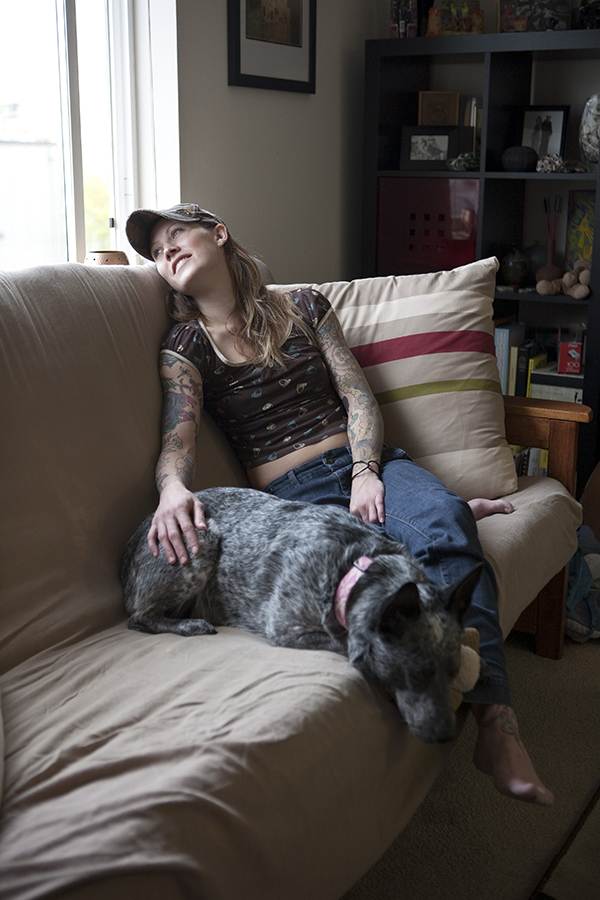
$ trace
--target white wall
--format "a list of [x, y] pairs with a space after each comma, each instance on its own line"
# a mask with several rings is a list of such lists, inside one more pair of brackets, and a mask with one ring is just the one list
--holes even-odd
[[223, 217], [236, 239], [267, 262], [278, 282], [321, 281], [351, 278], [357, 276], [361, 234], [360, 221], [361, 196], [364, 39], [388, 37], [389, 0], [317, 0], [316, 95], [227, 86], [227, 29], [226, 0], [177, 0], [177, 29], [179, 100], [179, 139], [181, 196], [172, 199], [196, 202]]

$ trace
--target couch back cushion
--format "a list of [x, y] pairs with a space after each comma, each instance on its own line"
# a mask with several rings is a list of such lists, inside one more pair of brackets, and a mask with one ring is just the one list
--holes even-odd
[[[2, 423], [1, 466], [3, 477], [0, 535], [0, 672], [47, 647], [91, 633], [125, 618], [118, 563], [125, 544], [141, 520], [154, 509], [158, 500], [153, 476], [160, 445], [161, 389], [157, 364], [161, 341], [170, 324], [165, 308], [166, 285], [152, 267], [63, 265], [38, 267], [16, 273], [0, 273], [0, 419]], [[205, 421], [200, 438], [197, 463], [198, 487], [236, 482], [239, 476], [212, 424]]]
[[429, 274], [379, 277], [353, 281], [311, 285], [328, 297], [341, 323], [347, 341], [360, 364], [379, 403], [384, 418], [386, 443], [405, 449], [414, 460], [467, 500], [477, 497], [493, 498], [514, 492], [518, 488], [513, 461], [505, 438], [504, 407], [494, 347], [493, 301], [498, 260], [489, 258], [451, 270]]

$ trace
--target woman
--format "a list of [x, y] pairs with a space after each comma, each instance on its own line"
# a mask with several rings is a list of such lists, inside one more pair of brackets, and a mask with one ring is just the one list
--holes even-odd
[[[300, 290], [288, 295], [266, 289], [254, 260], [233, 240], [222, 220], [194, 204], [182, 204], [166, 211], [138, 210], [127, 221], [127, 235], [136, 252], [153, 262], [171, 289], [167, 308], [177, 323], [162, 346], [160, 370], [164, 393], [162, 450], [156, 470], [160, 498], [147, 543], [156, 557], [161, 544], [169, 562], [185, 564], [198, 550], [196, 530], [206, 529], [202, 505], [192, 492], [198, 424], [204, 405], [225, 433], [247, 473], [251, 487], [288, 499], [345, 505], [352, 514], [404, 544], [436, 583], [449, 583], [484, 561], [474, 519], [496, 512], [511, 512], [510, 503], [477, 500], [468, 505], [408, 458], [404, 452], [383, 446], [383, 425], [379, 408], [360, 368], [346, 344], [338, 322], [327, 300], [316, 291]], [[464, 623], [479, 628], [480, 652], [493, 673], [494, 681], [467, 694], [479, 728], [473, 763], [491, 777], [498, 790], [511, 797], [544, 806], [552, 805], [553, 797], [537, 775], [521, 741], [509, 694], [493, 573], [487, 562]]]

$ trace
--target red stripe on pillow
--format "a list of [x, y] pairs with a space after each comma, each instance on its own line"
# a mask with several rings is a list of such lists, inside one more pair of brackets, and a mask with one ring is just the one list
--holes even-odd
[[480, 352], [495, 356], [494, 337], [486, 332], [474, 331], [453, 331], [451, 332], [437, 332], [414, 334], [353, 347], [352, 351], [360, 365], [364, 368], [399, 359], [444, 353], [459, 352]]

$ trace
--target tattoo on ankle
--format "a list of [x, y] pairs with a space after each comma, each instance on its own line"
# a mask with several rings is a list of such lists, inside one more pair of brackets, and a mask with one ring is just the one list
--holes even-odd
[[515, 738], [519, 745], [523, 746], [519, 732], [516, 716], [513, 709], [503, 704], [502, 706], [489, 708], [483, 712], [479, 719], [479, 723], [482, 728], [488, 728], [497, 723], [499, 723], [501, 730], [506, 734]]

